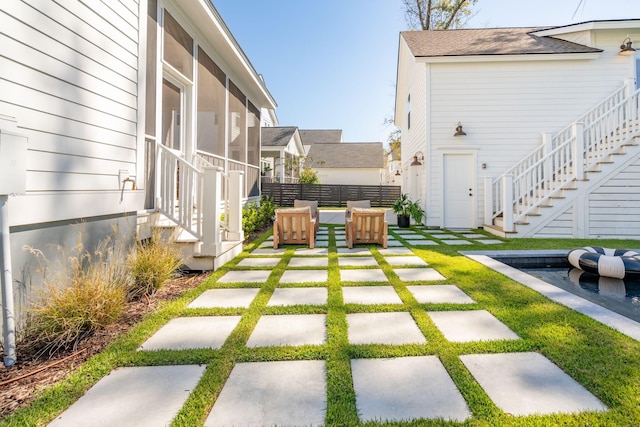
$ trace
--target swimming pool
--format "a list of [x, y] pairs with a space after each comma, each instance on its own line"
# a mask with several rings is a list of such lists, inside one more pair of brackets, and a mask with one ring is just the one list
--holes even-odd
[[586, 274], [580, 270], [573, 268], [567, 261], [568, 250], [530, 250], [528, 251], [461, 251], [462, 254], [546, 296], [552, 300], [589, 316], [635, 339], [640, 341], [640, 283], [628, 282]]

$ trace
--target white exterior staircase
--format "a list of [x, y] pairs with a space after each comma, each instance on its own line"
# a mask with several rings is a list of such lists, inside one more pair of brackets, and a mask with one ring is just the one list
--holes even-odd
[[640, 90], [635, 90], [635, 81], [631, 79], [621, 88], [567, 127], [554, 135], [543, 134], [543, 144], [522, 160], [497, 178], [485, 178], [485, 229], [499, 236], [534, 237], [544, 226], [578, 198], [597, 188], [609, 177], [640, 156], [640, 113], [639, 102]]
[[203, 271], [216, 270], [239, 254], [243, 249], [244, 234], [242, 230], [242, 203], [243, 171], [230, 171], [228, 176], [224, 174], [222, 168], [210, 165], [207, 161], [196, 155], [192, 164], [162, 145], [158, 145], [157, 176], [158, 189], [157, 206], [158, 213], [150, 222], [150, 228], [160, 229], [163, 238], [179, 248], [183, 257], [185, 267], [190, 270]]

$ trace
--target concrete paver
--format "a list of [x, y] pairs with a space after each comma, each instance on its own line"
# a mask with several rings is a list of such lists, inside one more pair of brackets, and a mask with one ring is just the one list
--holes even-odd
[[403, 357], [391, 359], [356, 359], [351, 361], [354, 387], [356, 395], [356, 403], [360, 420], [364, 422], [379, 420], [397, 421], [423, 418], [428, 419], [441, 418], [454, 421], [463, 421], [471, 417], [471, 413], [464, 399], [437, 356], [422, 356], [420, 357]]
[[325, 378], [326, 370], [324, 361], [310, 360], [312, 361], [286, 361], [239, 363], [234, 367], [211, 411], [205, 423], [205, 427], [240, 426], [271, 426], [275, 425], [292, 426], [315, 426], [324, 424], [327, 403]]
[[295, 249], [294, 254], [294, 256], [325, 256], [329, 254], [328, 248], [324, 248], [320, 247], [322, 248], [312, 248], [314, 249], [306, 248], [299, 248]]
[[343, 282], [388, 282], [387, 277], [381, 269], [356, 269], [354, 270], [340, 270], [340, 280]]
[[406, 247], [401, 247], [399, 248], [393, 247], [385, 249], [378, 249], [379, 253], [385, 256], [387, 256], [392, 255], [390, 256], [399, 255], [414, 255], [413, 251], [410, 249]]
[[356, 247], [352, 248], [338, 248], [336, 252], [340, 255], [355, 255], [364, 256], [371, 255], [371, 250], [367, 247]]
[[451, 239], [458, 239], [458, 237], [452, 234], [448, 234], [444, 233], [445, 234], [440, 234], [437, 236], [436, 236], [437, 238], [442, 240]]
[[473, 310], [471, 311], [431, 311], [427, 313], [447, 340], [454, 342], [466, 342], [496, 340], [511, 339], [518, 339], [520, 337], [486, 310]]
[[272, 271], [268, 270], [247, 270], [245, 271], [229, 271], [223, 275], [219, 280], [218, 278], [218, 283], [237, 283], [241, 282], [248, 283], [264, 283], [269, 277]]
[[262, 258], [254, 258], [248, 257], [239, 262], [236, 266], [243, 267], [273, 267], [277, 265], [281, 260], [281, 258], [266, 257]]
[[454, 240], [448, 239], [450, 240], [442, 240], [441, 243], [448, 245], [471, 245], [472, 243], [468, 241], [464, 240]]
[[307, 257], [305, 258], [291, 258], [289, 262], [288, 267], [328, 267], [328, 258], [315, 258]]
[[171, 320], [148, 339], [140, 346], [139, 351], [164, 350], [179, 350], [203, 348], [220, 349], [228, 337], [238, 324], [241, 318], [240, 316], [202, 316], [200, 317], [179, 317]]
[[206, 369], [206, 365], [183, 365], [175, 366], [129, 367], [116, 369], [96, 383], [91, 389], [50, 424], [51, 427], [103, 427], [122, 426], [151, 427], [169, 425], [182, 407], [191, 392], [196, 386]]
[[344, 304], [402, 304], [402, 301], [392, 286], [348, 286], [342, 287], [343, 298]]
[[495, 239], [479, 239], [478, 242], [485, 244], [498, 244], [503, 243], [502, 241]]
[[253, 332], [247, 342], [247, 347], [290, 346], [313, 345], [320, 345], [326, 343], [326, 315], [322, 314], [313, 314], [309, 315], [269, 315], [261, 316]]
[[587, 390], [541, 354], [530, 352], [524, 353], [492, 354], [473, 354], [460, 356], [461, 360], [496, 405], [505, 412], [515, 416], [539, 414], [564, 413], [574, 413], [582, 411], [603, 411], [608, 408]]
[[347, 266], [363, 267], [368, 266], [378, 266], [378, 263], [374, 257], [342, 257], [338, 259], [338, 263], [340, 267]]
[[359, 313], [347, 314], [348, 332], [348, 339], [351, 344], [392, 344], [396, 345], [407, 344], [416, 344], [426, 343], [426, 339], [417, 326], [412, 316], [406, 312], [393, 312], [391, 313]]
[[417, 256], [389, 256], [384, 258], [387, 262], [387, 263], [393, 266], [426, 266], [428, 265], [424, 260]]
[[454, 304], [472, 304], [476, 302], [455, 285], [420, 285], [418, 286], [407, 286], [407, 288], [414, 296], [419, 303], [424, 304], [443, 304], [447, 303]]
[[244, 308], [248, 308], [251, 303], [259, 292], [261, 290], [257, 288], [240, 288], [238, 289], [211, 289], [204, 292], [187, 306], [187, 308], [233, 308], [237, 307]]
[[286, 250], [286, 248], [282, 247], [276, 248], [278, 249], [273, 249], [273, 247], [269, 248], [262, 248], [254, 249], [251, 253], [251, 255], [272, 255], [274, 256], [283, 255]]
[[323, 305], [327, 304], [328, 292], [327, 288], [279, 288], [275, 289], [267, 305], [270, 306], [281, 306], [304, 305]]
[[311, 282], [316, 283], [321, 282], [326, 282], [328, 278], [328, 270], [286, 270], [282, 275], [279, 282], [282, 283], [300, 283]]
[[445, 280], [444, 276], [443, 276], [436, 270], [432, 268], [395, 268], [394, 271], [402, 281], [428, 281]]

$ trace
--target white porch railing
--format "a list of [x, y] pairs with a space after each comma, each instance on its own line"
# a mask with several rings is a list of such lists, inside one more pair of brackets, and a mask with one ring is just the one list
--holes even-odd
[[494, 180], [489, 178], [485, 182], [485, 223], [492, 224], [495, 218], [502, 215], [504, 232], [512, 232], [515, 228], [515, 223], [539, 207], [555, 194], [563, 189], [572, 181], [584, 179], [584, 173], [632, 139], [640, 134], [638, 99], [640, 91], [631, 92], [631, 81], [581, 117], [582, 122], [575, 122], [552, 137], [545, 137], [545, 143], [534, 150], [531, 154]]
[[205, 255], [211, 255], [216, 256], [221, 254], [222, 248], [221, 219], [223, 206], [228, 202], [229, 210], [224, 216], [230, 221], [228, 234], [230, 240], [242, 240], [242, 172], [232, 174], [228, 187], [228, 197], [223, 198], [223, 192], [224, 176], [222, 168], [199, 163], [196, 167], [174, 152], [159, 144], [157, 161], [159, 178], [159, 184], [158, 210], [169, 219], [201, 241], [200, 254]]

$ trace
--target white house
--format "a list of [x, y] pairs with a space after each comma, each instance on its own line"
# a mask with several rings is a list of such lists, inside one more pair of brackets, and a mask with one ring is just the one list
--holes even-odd
[[[194, 268], [213, 269], [241, 250], [240, 206], [244, 200], [259, 196], [260, 110], [277, 108], [271, 94], [209, 0], [137, 0], [98, 2], [33, 0], [28, 2], [10, 0], [2, 3], [2, 27], [0, 41], [0, 154], [12, 167], [3, 169], [0, 199], [3, 236], [7, 234], [2, 270], [12, 272], [12, 282], [3, 280], [3, 290], [14, 293], [15, 306], [23, 306], [32, 291], [40, 285], [34, 258], [22, 248], [26, 245], [43, 250], [48, 257], [55, 259], [54, 245], [74, 247], [80, 234], [89, 249], [117, 227], [118, 236], [125, 241], [134, 240], [138, 225], [162, 214], [165, 222], [181, 226], [193, 242], [192, 253], [203, 256]], [[230, 205], [225, 229], [219, 224], [223, 205]], [[11, 298], [3, 292], [3, 314]]]
[[640, 233], [640, 162], [637, 79], [640, 68], [634, 46], [640, 45], [640, 20], [595, 21], [556, 27], [475, 29], [401, 32], [399, 42], [395, 120], [402, 133], [402, 164], [403, 190], [424, 203], [428, 226], [454, 228], [484, 227], [500, 235], [527, 237], [587, 237], [638, 238]]
[[382, 143], [324, 143], [312, 144], [308, 154], [306, 165], [310, 166], [317, 174], [321, 184], [362, 185], [380, 185], [384, 164], [384, 151]]
[[276, 127], [263, 127], [261, 132], [262, 156], [262, 163], [271, 167], [271, 174], [267, 169], [263, 181], [269, 182], [295, 183], [299, 182], [301, 165], [305, 156], [305, 152], [298, 128], [294, 126], [278, 126]]

